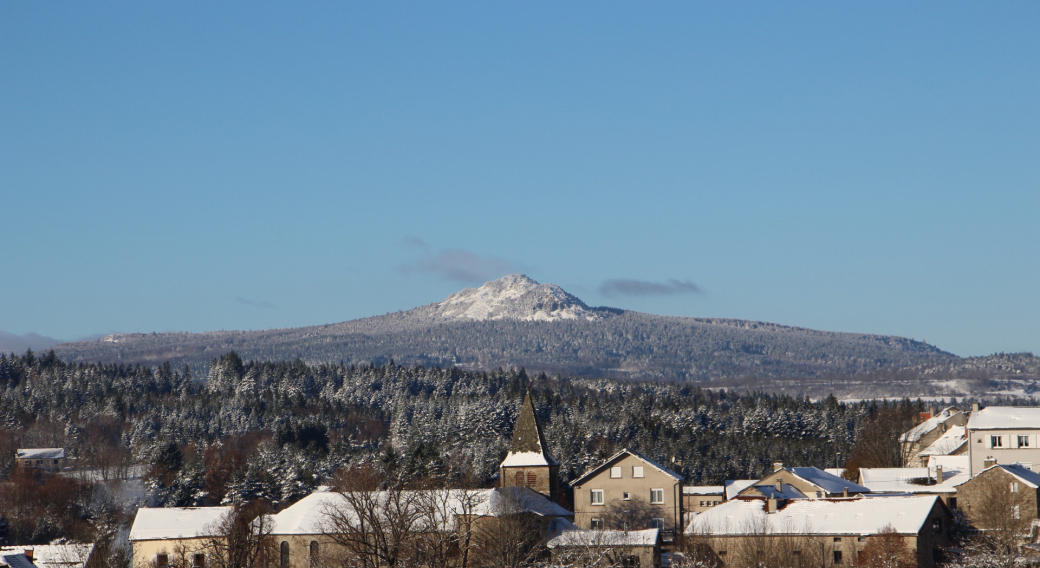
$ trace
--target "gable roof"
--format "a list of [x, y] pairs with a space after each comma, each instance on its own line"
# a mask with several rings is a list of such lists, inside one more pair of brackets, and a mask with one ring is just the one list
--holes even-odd
[[16, 453], [16, 459], [65, 459], [65, 452], [63, 448], [25, 448], [23, 449], [18, 449]]
[[842, 478], [815, 467], [793, 467], [791, 468], [783, 468], [800, 478], [822, 489], [828, 493], [841, 493], [847, 488], [850, 493], [867, 493], [871, 490], [864, 486]]
[[965, 426], [953, 426], [944, 433], [930, 445], [918, 454], [920, 456], [943, 455], [948, 455], [957, 450], [967, 442], [967, 432]]
[[[453, 530], [455, 515], [496, 516], [507, 513], [521, 512], [543, 517], [561, 517], [572, 516], [571, 512], [550, 501], [541, 494], [525, 487], [506, 487], [505, 488], [483, 489], [413, 490], [402, 492], [401, 497], [405, 507], [425, 507], [429, 504], [438, 509], [434, 514], [438, 530]], [[320, 534], [329, 508], [336, 508], [348, 515], [353, 515], [351, 503], [342, 493], [328, 491], [315, 491], [291, 506], [272, 516], [272, 534]], [[387, 498], [388, 491], [367, 492], [374, 503]]]
[[931, 513], [938, 495], [843, 499], [804, 499], [787, 501], [776, 513], [766, 513], [767, 501], [763, 499], [741, 499], [726, 502], [694, 517], [687, 526], [685, 534], [728, 535], [759, 534], [765, 529], [770, 534], [861, 535], [876, 534], [889, 524], [900, 534], [915, 534], [919, 532]]
[[607, 468], [614, 462], [625, 455], [630, 455], [642, 461], [665, 474], [681, 482], [685, 479], [682, 476], [645, 456], [638, 452], [626, 448], [620, 451], [606, 460], [596, 467], [590, 470], [570, 483], [571, 486], [577, 485]]
[[552, 549], [558, 547], [598, 547], [613, 546], [636, 547], [651, 547], [657, 544], [660, 532], [658, 528], [631, 531], [617, 530], [564, 530], [559, 535], [552, 538], [546, 543], [546, 547]]
[[972, 413], [968, 423], [968, 430], [985, 429], [1040, 429], [1040, 407], [1023, 407], [991, 406]]
[[536, 466], [559, 465], [549, 450], [536, 415], [530, 393], [528, 391], [521, 405], [520, 414], [514, 427], [513, 434], [509, 451], [500, 467], [515, 467]]
[[760, 480], [750, 480], [752, 479], [744, 480], [725, 480], [725, 496], [727, 500], [733, 499], [735, 497], [742, 491], [747, 488], [756, 484]]
[[905, 433], [900, 438], [901, 441], [917, 442], [921, 437], [937, 428], [940, 424], [944, 423], [951, 418], [962, 413], [955, 407], [947, 407], [934, 416], [924, 421]]
[[1040, 487], [1040, 475], [1020, 464], [998, 464], [982, 470], [975, 478], [992, 469], [1000, 468], [1017, 478], [1027, 485], [1032, 488], [1036, 488]]
[[161, 508], [139, 508], [129, 534], [129, 541], [195, 538], [217, 536], [218, 525], [223, 518], [233, 510], [231, 506], [219, 507]]

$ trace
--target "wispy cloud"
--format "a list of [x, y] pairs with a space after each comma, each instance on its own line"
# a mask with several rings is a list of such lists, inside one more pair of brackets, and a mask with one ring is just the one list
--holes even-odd
[[663, 282], [658, 282], [629, 279], [612, 279], [603, 282], [599, 288], [599, 292], [605, 297], [626, 296], [654, 296], [688, 294], [702, 294], [705, 292], [700, 287], [688, 280], [669, 279]]
[[493, 256], [483, 256], [464, 249], [456, 248], [433, 251], [426, 242], [417, 237], [406, 237], [406, 245], [422, 250], [423, 257], [414, 262], [398, 267], [398, 271], [404, 274], [432, 274], [448, 280], [466, 283], [480, 283], [497, 278], [516, 271], [514, 264], [504, 258]]
[[277, 308], [274, 304], [266, 301], [256, 301], [245, 298], [241, 296], [236, 296], [236, 301], [241, 304], [248, 306], [269, 309]]

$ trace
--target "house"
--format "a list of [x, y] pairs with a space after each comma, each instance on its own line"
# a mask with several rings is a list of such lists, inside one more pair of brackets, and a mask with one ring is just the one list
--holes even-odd
[[784, 467], [782, 463], [775, 463], [774, 472], [747, 486], [735, 495], [739, 497], [762, 497], [778, 499], [796, 499], [840, 497], [871, 492], [869, 488], [842, 478], [815, 467]]
[[[969, 417], [954, 407], [948, 407], [936, 414], [932, 411], [921, 414], [922, 422], [901, 436], [901, 442], [906, 446], [904, 454], [911, 461], [902, 465], [908, 467], [926, 465], [927, 456], [920, 456], [925, 451], [937, 451], [931, 446], [949, 431], [958, 427], [963, 427], [967, 422]], [[957, 435], [963, 436], [960, 430]]]
[[685, 531], [687, 543], [707, 544], [726, 565], [768, 565], [801, 564], [834, 568], [852, 565], [875, 539], [894, 538], [901, 540], [923, 568], [935, 567], [942, 548], [950, 545], [949, 535], [952, 519], [950, 512], [936, 495], [925, 496], [865, 497], [778, 500], [774, 499], [739, 497], [692, 518]]
[[139, 508], [128, 537], [132, 547], [133, 568], [161, 568], [171, 563], [194, 568], [205, 568], [215, 542], [222, 538], [220, 523], [234, 512], [232, 507], [193, 507], [189, 508]]
[[861, 468], [859, 480], [860, 484], [869, 488], [872, 494], [929, 494], [939, 496], [950, 509], [956, 509], [958, 505], [957, 495], [959, 486], [968, 479], [966, 455], [962, 460], [963, 464], [959, 469], [948, 468], [938, 465], [933, 468], [926, 467], [912, 468]]
[[510, 448], [506, 457], [500, 465], [499, 479], [501, 487], [527, 487], [542, 494], [554, 502], [559, 502], [560, 491], [559, 486], [559, 463], [551, 454], [536, 416], [530, 393], [528, 393], [521, 406], [520, 414], [514, 427]]
[[16, 465], [20, 467], [25, 467], [44, 470], [50, 472], [55, 472], [60, 471], [64, 468], [66, 456], [63, 448], [25, 448], [16, 450]]
[[636, 568], [653, 568], [661, 566], [661, 534], [659, 528], [629, 531], [619, 530], [582, 530], [575, 527], [571, 530], [562, 530], [545, 544], [552, 554], [553, 565], [568, 566], [593, 567], [600, 566], [604, 568], [617, 566]]
[[[279, 568], [310, 568], [321, 563], [340, 546], [329, 533], [337, 531], [336, 522], [329, 516], [334, 510], [336, 516], [357, 525], [356, 520], [364, 517], [366, 523], [379, 523], [382, 517], [387, 516], [387, 527], [408, 525], [413, 532], [452, 534], [478, 534], [497, 519], [508, 516], [522, 516], [530, 520], [522, 525], [539, 530], [542, 537], [549, 535], [551, 522], [572, 516], [571, 512], [552, 502], [543, 495], [527, 487], [508, 487], [488, 489], [406, 490], [397, 492], [382, 491], [364, 492], [349, 495], [326, 490], [314, 492], [277, 514], [270, 516], [270, 536], [279, 553]], [[358, 513], [359, 506], [367, 510]]]
[[970, 457], [970, 475], [974, 477], [989, 466], [984, 465], [987, 460], [993, 460], [999, 464], [1009, 464], [1020, 463], [1030, 470], [1035, 465], [1040, 467], [1040, 438], [1040, 407], [1008, 407], [992, 406], [973, 411], [967, 425], [969, 453]]
[[606, 529], [625, 530], [660, 529], [666, 541], [682, 530], [684, 477], [635, 451], [624, 449], [570, 483], [574, 490], [575, 523], [585, 530], [601, 530]]
[[683, 508], [686, 513], [699, 513], [718, 505], [725, 501], [725, 486], [683, 486]]
[[19, 568], [93, 568], [101, 563], [101, 559], [94, 556], [95, 545], [91, 544], [54, 544], [48, 545], [0, 546], [0, 567]]
[[993, 529], [997, 525], [1005, 525], [1008, 520], [1021, 522], [1023, 530], [1040, 517], [1040, 475], [1020, 464], [997, 464], [991, 461], [975, 476], [958, 485], [958, 504], [976, 527], [983, 529]]

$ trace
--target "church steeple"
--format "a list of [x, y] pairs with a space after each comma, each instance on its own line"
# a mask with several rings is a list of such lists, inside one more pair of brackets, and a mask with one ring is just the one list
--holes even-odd
[[528, 391], [521, 406], [519, 416], [515, 425], [509, 452], [500, 467], [501, 486], [525, 486], [544, 494], [552, 500], [556, 502], [558, 490], [558, 477], [559, 463], [551, 454], [536, 416], [530, 393]]

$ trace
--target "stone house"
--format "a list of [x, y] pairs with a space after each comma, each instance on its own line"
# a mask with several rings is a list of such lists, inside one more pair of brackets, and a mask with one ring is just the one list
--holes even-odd
[[685, 531], [686, 544], [706, 544], [727, 565], [799, 565], [838, 568], [851, 565], [865, 552], [873, 539], [894, 537], [901, 539], [921, 568], [934, 568], [941, 556], [941, 550], [950, 545], [949, 533], [952, 521], [950, 512], [938, 497], [934, 496], [857, 497], [789, 500], [740, 497], [692, 518]]
[[640, 530], [652, 528], [661, 529], [665, 541], [670, 541], [677, 532], [681, 532], [684, 511], [683, 497], [684, 477], [633, 450], [624, 449], [570, 483], [574, 490], [575, 523], [584, 530]]
[[970, 462], [970, 473], [973, 478], [989, 466], [984, 464], [988, 460], [994, 460], [998, 464], [1021, 464], [1028, 469], [1040, 465], [1040, 407], [1006, 407], [992, 406], [973, 411], [967, 427]]
[[609, 530], [578, 530], [564, 530], [548, 541], [546, 546], [551, 552], [554, 565], [589, 567], [659, 568], [661, 564], [661, 532], [657, 529], [650, 529], [635, 531]]
[[958, 506], [979, 529], [991, 529], [993, 524], [1004, 524], [1007, 519], [1021, 520], [1024, 527], [1040, 517], [1040, 475], [1019, 464], [996, 464], [990, 461], [987, 468], [958, 486]]
[[233, 507], [193, 507], [189, 508], [139, 508], [129, 534], [129, 539], [132, 549], [132, 568], [161, 568], [168, 565], [185, 566], [193, 568], [205, 568], [215, 541], [221, 538], [219, 524], [233, 512]]
[[[936, 453], [943, 450], [948, 454], [958, 450], [963, 443], [964, 432], [962, 428], [968, 421], [967, 415], [954, 407], [949, 407], [944, 409], [937, 414], [931, 411], [922, 414], [922, 421], [916, 426], [901, 436], [901, 442], [907, 446], [903, 454], [911, 461], [902, 465], [905, 467], [927, 466], [928, 455], [941, 455]], [[937, 446], [932, 446], [943, 437], [943, 442]]]

